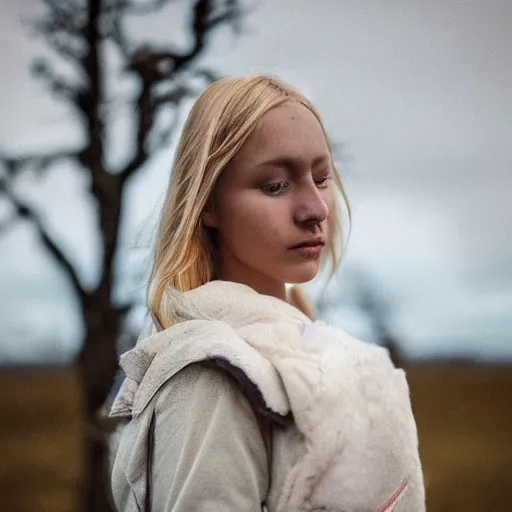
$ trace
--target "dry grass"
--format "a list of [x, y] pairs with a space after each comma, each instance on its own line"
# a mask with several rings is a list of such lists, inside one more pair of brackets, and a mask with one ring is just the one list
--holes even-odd
[[448, 365], [427, 365], [413, 367], [408, 370], [408, 376], [414, 409], [419, 431], [420, 445], [427, 487], [428, 510], [432, 512], [478, 511], [507, 512], [512, 511], [512, 368], [501, 368]]
[[[421, 452], [426, 476], [429, 512], [510, 512], [512, 508], [512, 368], [502, 368], [438, 365], [424, 365], [408, 367], [408, 377], [419, 431]], [[80, 477], [80, 442], [79, 391], [76, 377], [70, 369], [35, 370], [0, 371], [0, 483], [1, 509], [11, 512], [76, 512], [77, 494]]]
[[0, 486], [1, 510], [12, 512], [71, 512], [77, 510], [77, 493], [81, 472], [80, 455], [81, 443], [79, 390], [76, 377], [70, 369], [15, 369], [0, 371]]

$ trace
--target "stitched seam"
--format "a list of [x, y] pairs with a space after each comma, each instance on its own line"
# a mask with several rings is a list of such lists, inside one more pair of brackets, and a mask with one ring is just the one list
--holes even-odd
[[386, 512], [390, 506], [395, 505], [401, 500], [405, 493], [408, 488], [408, 479], [405, 479], [396, 490], [382, 505], [377, 508], [375, 512]]

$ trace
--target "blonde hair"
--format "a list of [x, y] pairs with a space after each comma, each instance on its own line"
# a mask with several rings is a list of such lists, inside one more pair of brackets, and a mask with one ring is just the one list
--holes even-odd
[[[157, 233], [153, 265], [148, 288], [148, 304], [151, 313], [165, 329], [173, 324], [172, 314], [166, 306], [164, 298], [166, 289], [170, 286], [180, 291], [188, 291], [215, 279], [215, 248], [209, 235], [202, 223], [202, 214], [219, 176], [267, 112], [284, 103], [298, 103], [309, 109], [317, 118], [324, 130], [319, 114], [309, 100], [292, 87], [273, 77], [254, 75], [243, 78], [226, 78], [216, 81], [205, 90], [195, 103], [185, 124], [178, 147]], [[340, 208], [329, 214], [329, 251], [333, 273], [340, 262], [342, 246]], [[350, 215], [350, 207], [339, 175], [332, 162], [334, 173], [334, 181], [346, 204]]]

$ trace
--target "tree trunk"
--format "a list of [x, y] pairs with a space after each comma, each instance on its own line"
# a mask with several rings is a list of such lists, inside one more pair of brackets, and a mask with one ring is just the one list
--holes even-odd
[[[109, 456], [107, 439], [107, 435], [99, 430], [91, 432], [92, 429], [87, 429], [84, 445], [84, 468], [82, 494], [82, 512], [115, 512], [115, 508], [113, 504], [110, 487], [109, 468]], [[88, 426], [92, 423], [89, 421]]]
[[96, 304], [96, 310], [93, 317], [86, 315], [89, 321], [87, 326], [88, 330], [78, 362], [84, 396], [84, 419], [86, 423], [86, 436], [84, 440], [84, 469], [82, 493], [82, 512], [114, 512], [110, 488], [108, 437], [109, 433], [104, 430], [99, 419], [100, 411], [113, 385], [118, 364], [117, 357], [117, 343], [121, 329], [121, 313], [111, 306], [104, 307], [99, 315], [97, 300], [93, 300]]

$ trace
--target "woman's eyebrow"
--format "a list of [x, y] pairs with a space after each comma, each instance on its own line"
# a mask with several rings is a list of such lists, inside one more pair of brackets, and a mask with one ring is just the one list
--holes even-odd
[[[304, 165], [304, 160], [300, 158], [288, 156], [280, 156], [260, 163], [255, 166], [258, 167], [280, 167], [293, 170], [294, 169], [299, 168]], [[311, 166], [314, 167], [330, 162], [330, 156], [326, 154], [316, 157], [312, 162]]]

